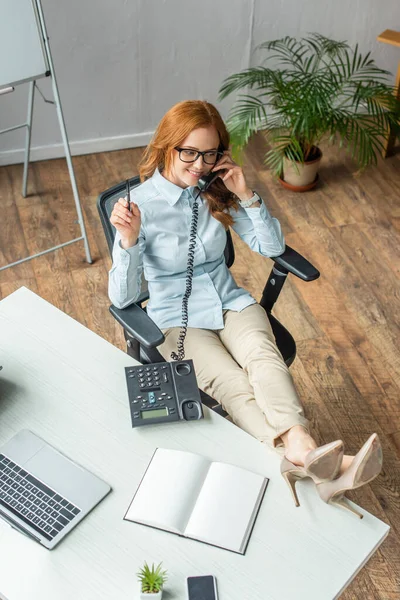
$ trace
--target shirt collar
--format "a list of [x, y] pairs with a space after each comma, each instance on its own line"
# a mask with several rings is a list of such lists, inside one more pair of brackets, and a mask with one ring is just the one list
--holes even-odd
[[[184, 189], [171, 182], [163, 176], [157, 167], [152, 177], [152, 181], [158, 191], [161, 193], [171, 207], [176, 204], [176, 203], [185, 192], [188, 192], [193, 199], [199, 189], [195, 186], [190, 186]], [[201, 199], [201, 194], [198, 198]]]

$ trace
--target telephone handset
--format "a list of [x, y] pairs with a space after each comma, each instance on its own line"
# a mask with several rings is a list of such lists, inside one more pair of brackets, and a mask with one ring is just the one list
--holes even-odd
[[[197, 185], [200, 189], [201, 192], [205, 192], [216, 179], [220, 176], [222, 171], [225, 171], [225, 169], [223, 169], [216, 171], [212, 171], [208, 174], [200, 178]], [[218, 149], [218, 152], [223, 153], [224, 149], [222, 145], [220, 145]]]
[[200, 188], [201, 192], [205, 192], [216, 179], [220, 176], [221, 172], [222, 171], [214, 171], [216, 172], [211, 172], [208, 174], [200, 178], [197, 185]]

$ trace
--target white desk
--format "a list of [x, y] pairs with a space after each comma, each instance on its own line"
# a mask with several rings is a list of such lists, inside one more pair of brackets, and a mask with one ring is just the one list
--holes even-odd
[[[114, 490], [52, 551], [48, 551], [0, 521], [0, 592], [9, 600], [133, 600], [136, 596], [136, 572], [143, 561], [163, 562], [169, 573], [165, 600], [184, 600], [186, 596], [186, 576], [202, 574], [216, 574], [221, 600], [330, 600], [337, 597], [388, 533], [389, 527], [365, 511], [363, 521], [341, 510], [324, 504], [319, 498], [310, 480], [298, 482], [300, 505], [297, 509], [279, 472], [279, 457], [240, 429], [205, 408], [206, 418], [201, 421], [149, 426], [135, 430], [131, 428], [124, 371], [132, 359], [25, 288], [21, 288], [0, 303], [0, 416], [0, 445], [22, 428], [31, 429], [50, 443], [109, 482]], [[188, 450], [263, 473], [270, 481], [245, 556], [240, 555], [140, 525], [123, 521], [123, 516], [156, 446]]]

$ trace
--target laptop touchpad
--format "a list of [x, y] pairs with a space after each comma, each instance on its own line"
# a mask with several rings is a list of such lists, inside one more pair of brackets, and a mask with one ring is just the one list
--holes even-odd
[[104, 482], [75, 463], [74, 463], [50, 447], [46, 446], [25, 463], [24, 468], [29, 471], [36, 477], [49, 487], [83, 510], [84, 508], [92, 506], [97, 494], [101, 497], [104, 495]]

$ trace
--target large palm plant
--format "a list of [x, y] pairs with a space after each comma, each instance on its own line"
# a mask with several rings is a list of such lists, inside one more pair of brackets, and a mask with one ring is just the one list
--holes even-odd
[[[284, 157], [302, 163], [315, 157], [318, 145], [324, 139], [344, 145], [362, 169], [371, 163], [377, 163], [377, 156], [382, 150], [382, 138], [391, 124], [399, 124], [400, 104], [394, 95], [394, 88], [388, 82], [389, 72], [376, 66], [369, 53], [363, 56], [359, 53], [358, 44], [353, 51], [346, 42], [338, 42], [314, 33], [299, 40], [289, 37], [263, 43], [258, 47], [271, 52], [260, 66], [244, 70], [225, 79], [219, 93], [220, 101], [237, 90], [254, 90], [254, 93], [240, 94], [232, 108], [227, 123], [231, 136], [233, 148], [237, 157], [254, 132], [263, 130], [271, 147], [265, 156], [265, 161], [279, 177], [282, 173]], [[269, 68], [263, 64], [271, 60], [278, 60], [277, 68]]]

